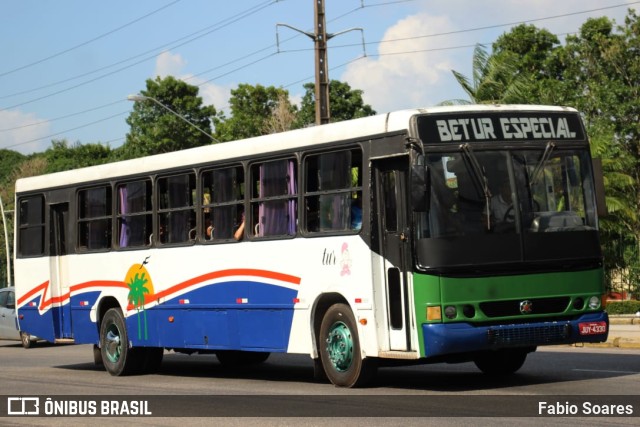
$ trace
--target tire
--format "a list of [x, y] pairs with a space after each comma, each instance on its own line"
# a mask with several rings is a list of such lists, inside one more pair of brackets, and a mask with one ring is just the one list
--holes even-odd
[[216, 351], [216, 356], [223, 365], [230, 367], [235, 367], [255, 365], [265, 362], [271, 354], [268, 352], [253, 352], [247, 351], [225, 350]]
[[94, 344], [92, 349], [93, 353], [94, 363], [96, 367], [104, 368], [104, 364], [103, 362], [101, 350], [99, 346], [95, 344]]
[[512, 349], [510, 350], [505, 350], [491, 351], [484, 353], [476, 358], [474, 362], [479, 369], [484, 373], [488, 375], [499, 376], [503, 376], [512, 374], [519, 370], [523, 365], [527, 357], [528, 351], [519, 349]]
[[128, 335], [122, 311], [118, 308], [111, 308], [106, 313], [102, 320], [100, 327], [101, 356], [105, 369], [113, 376], [121, 376], [138, 373], [142, 366], [144, 353], [139, 349], [128, 347]]
[[23, 347], [23, 348], [27, 349], [31, 348], [32, 344], [31, 338], [29, 334], [25, 332], [21, 331], [20, 334], [21, 343]]
[[370, 358], [362, 359], [357, 328], [352, 311], [346, 304], [333, 304], [325, 314], [321, 322], [319, 341], [319, 352], [322, 365], [328, 379], [335, 385], [341, 387], [361, 387], [366, 385], [374, 378], [377, 368], [377, 360]]

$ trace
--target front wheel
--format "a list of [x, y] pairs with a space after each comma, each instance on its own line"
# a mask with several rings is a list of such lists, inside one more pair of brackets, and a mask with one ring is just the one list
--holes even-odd
[[474, 362], [479, 369], [484, 373], [490, 375], [500, 376], [513, 374], [522, 367], [527, 357], [528, 351], [520, 349], [513, 349], [509, 350], [502, 350], [486, 352], [476, 358]]
[[365, 385], [373, 379], [377, 368], [375, 359], [361, 357], [359, 338], [356, 323], [351, 309], [346, 304], [335, 304], [328, 309], [323, 318], [320, 329], [319, 350], [323, 368], [328, 378], [334, 385], [342, 387], [360, 387]]
[[100, 347], [102, 359], [104, 366], [109, 373], [114, 376], [120, 376], [135, 373], [139, 371], [144, 361], [140, 352], [128, 347], [128, 336], [125, 321], [122, 312], [119, 308], [111, 308], [106, 313], [100, 325]]

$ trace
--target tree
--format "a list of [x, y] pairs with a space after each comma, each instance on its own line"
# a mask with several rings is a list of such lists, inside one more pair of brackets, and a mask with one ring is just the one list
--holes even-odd
[[231, 91], [230, 105], [231, 117], [227, 118], [222, 112], [213, 119], [215, 126], [215, 137], [221, 141], [229, 141], [258, 136], [269, 133], [273, 130], [269, 128], [268, 122], [273, 116], [275, 111], [282, 107], [289, 113], [295, 113], [295, 108], [288, 102], [288, 91], [272, 86], [266, 87], [259, 85], [240, 84], [237, 88]]
[[[374, 115], [377, 114], [370, 105], [364, 103], [362, 98], [363, 90], [351, 89], [350, 84], [336, 80], [331, 80], [329, 87], [330, 118], [331, 122], [336, 122]], [[296, 119], [294, 126], [300, 128], [315, 124], [315, 83], [308, 83], [304, 85], [306, 91], [303, 97], [301, 107]]]
[[[196, 128], [152, 100], [137, 101], [127, 121], [131, 128], [126, 137], [126, 141], [123, 147], [123, 157], [133, 157], [168, 152], [205, 145], [213, 143], [211, 138], [201, 132]], [[174, 111], [207, 133], [211, 134], [211, 121], [216, 112], [215, 108], [211, 106], [203, 106], [202, 98], [198, 96], [199, 87], [190, 85], [171, 76], [162, 79], [158, 77], [154, 80], [150, 79], [146, 80], [146, 89], [139, 92], [144, 96], [153, 98], [163, 105]]]
[[472, 76], [471, 80], [459, 72], [452, 70], [453, 75], [471, 100], [452, 100], [444, 101], [441, 105], [473, 104], [472, 103], [480, 104], [523, 103], [527, 97], [527, 85], [526, 78], [518, 73], [517, 62], [517, 57], [515, 53], [506, 51], [499, 54], [489, 54], [482, 45], [477, 45], [474, 51], [472, 62]]
[[98, 143], [83, 144], [77, 143], [70, 145], [67, 140], [53, 140], [50, 148], [45, 151], [43, 155], [47, 162], [45, 173], [50, 173], [81, 168], [110, 162], [114, 160], [112, 151], [108, 146]]
[[[609, 274], [614, 268], [619, 272], [639, 271], [640, 267], [640, 221], [637, 214], [640, 204], [640, 128], [638, 98], [640, 94], [640, 25], [637, 14], [630, 9], [623, 25], [616, 27], [614, 22], [605, 17], [586, 20], [578, 35], [568, 37], [566, 47], [562, 58], [566, 66], [563, 77], [568, 89], [568, 102], [584, 113], [589, 132], [593, 135], [592, 142], [606, 160], [603, 164], [608, 204], [612, 215], [601, 221], [602, 238], [605, 249], [605, 260]], [[639, 284], [628, 281], [629, 290], [640, 293]], [[607, 135], [603, 140], [600, 135]]]

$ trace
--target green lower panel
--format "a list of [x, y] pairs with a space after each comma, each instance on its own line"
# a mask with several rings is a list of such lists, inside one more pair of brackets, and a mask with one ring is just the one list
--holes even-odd
[[[460, 322], [484, 324], [526, 320], [537, 321], [557, 317], [575, 316], [595, 311], [588, 307], [588, 299], [593, 296], [600, 297], [604, 291], [603, 272], [601, 268], [592, 270], [485, 277], [454, 278], [414, 273], [413, 282], [417, 326], [427, 323], [447, 323]], [[442, 306], [442, 320], [427, 320], [427, 310], [428, 306]], [[445, 316], [445, 307], [455, 307], [455, 317], [450, 319]], [[424, 338], [419, 326], [420, 349], [424, 349]], [[521, 312], [521, 305], [530, 306], [531, 312]]]

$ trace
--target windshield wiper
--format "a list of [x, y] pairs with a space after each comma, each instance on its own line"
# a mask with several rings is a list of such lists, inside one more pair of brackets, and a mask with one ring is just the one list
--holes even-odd
[[543, 169], [546, 163], [549, 159], [552, 153], [555, 148], [555, 143], [550, 140], [547, 144], [540, 160], [534, 169], [530, 177], [529, 186], [532, 187], [534, 186], [537, 180], [538, 176]]
[[485, 200], [486, 227], [487, 231], [491, 231], [491, 217], [490, 213], [491, 199], [491, 194], [488, 183], [488, 180], [470, 145], [466, 143], [460, 146], [461, 151], [463, 154], [469, 161], [473, 175], [484, 194]]

